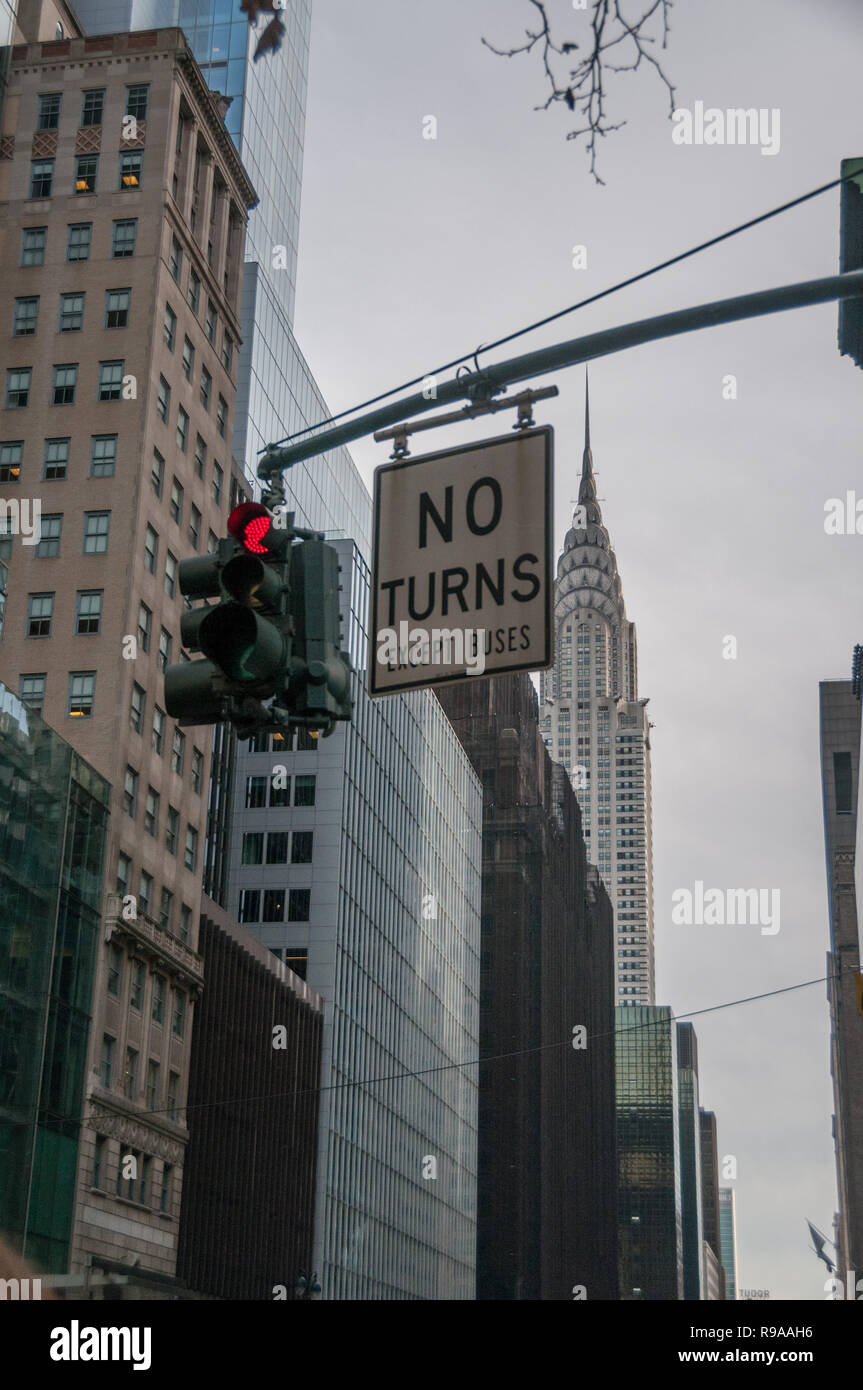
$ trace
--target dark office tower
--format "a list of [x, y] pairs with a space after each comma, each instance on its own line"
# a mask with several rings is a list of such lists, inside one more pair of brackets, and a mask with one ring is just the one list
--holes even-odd
[[98, 951], [102, 882], [111, 788], [59, 735], [0, 684], [0, 1233], [47, 1274], [66, 1269], [75, 1201], [75, 1177], [84, 1093], [91, 1001]]
[[193, 1037], [189, 1085], [190, 1139], [185, 1168], [178, 1251], [178, 1277], [195, 1292], [226, 1300], [294, 1299], [298, 1276], [311, 1273], [318, 1102], [324, 1001], [270, 952], [205, 898], [199, 938], [206, 980]]
[[705, 1248], [705, 1298], [725, 1300], [720, 1228], [718, 1144], [716, 1117], [714, 1113], [703, 1109], [699, 1111], [701, 1152], [703, 1232]]
[[589, 876], [578, 805], [564, 769], [551, 762], [540, 737], [536, 696], [528, 676], [512, 676], [442, 688], [438, 696], [481, 781], [483, 793], [480, 1055], [493, 1058], [479, 1067], [477, 1298], [483, 1300], [616, 1299], [616, 1194], [613, 1059], [609, 1043], [613, 1028], [612, 912], [596, 873]]
[[677, 1043], [670, 1009], [666, 1006], [629, 1006], [616, 1009], [616, 1044], [617, 1128], [619, 1187], [620, 1292], [621, 1300], [677, 1300], [683, 1298], [682, 1217], [678, 1099]]
[[[831, 1066], [834, 1094], [834, 1134], [837, 1170], [838, 1205], [837, 1238], [839, 1274], [844, 1281], [848, 1270], [863, 1271], [863, 994], [858, 978], [861, 967], [860, 931], [861, 873], [863, 829], [858, 824], [858, 799], [861, 770], [861, 666], [857, 653], [852, 681], [823, 681], [820, 686], [821, 755], [830, 937], [827, 974], [831, 1024]], [[855, 858], [858, 854], [858, 882], [855, 888]]]
[[704, 1298], [703, 1277], [703, 1233], [701, 1147], [697, 1042], [693, 1026], [688, 1023], [677, 1024], [678, 1076], [678, 1101], [680, 1133], [681, 1192], [684, 1283], [683, 1299], [700, 1301]]

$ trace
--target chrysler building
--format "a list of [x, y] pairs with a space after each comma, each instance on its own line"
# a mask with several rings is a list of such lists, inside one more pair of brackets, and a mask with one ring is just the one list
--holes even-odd
[[654, 1003], [654, 943], [650, 735], [645, 698], [638, 698], [635, 624], [627, 619], [618, 569], [597, 498], [590, 439], [589, 402], [586, 389], [584, 454], [578, 501], [558, 565], [555, 592], [556, 664], [541, 675], [542, 733], [551, 756], [567, 768], [583, 812], [583, 827], [589, 860], [597, 866], [615, 909], [616, 998], [619, 1005]]

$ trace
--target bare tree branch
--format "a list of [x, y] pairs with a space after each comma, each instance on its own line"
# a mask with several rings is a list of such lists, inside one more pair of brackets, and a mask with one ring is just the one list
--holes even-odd
[[[670, 16], [673, 0], [640, 0], [644, 8], [640, 18], [628, 22], [621, 10], [622, 0], [593, 0], [589, 29], [591, 41], [566, 79], [557, 77], [555, 60], [581, 49], [583, 45], [571, 40], [557, 43], [552, 34], [547, 5], [543, 0], [528, 0], [538, 13], [539, 29], [525, 29], [526, 42], [510, 48], [498, 48], [483, 37], [481, 42], [498, 56], [513, 57], [539, 48], [549, 89], [548, 98], [533, 109], [546, 111], [553, 103], [563, 101], [583, 122], [567, 134], [567, 141], [585, 137], [591, 173], [597, 183], [603, 184], [597, 169], [598, 140], [621, 128], [627, 122], [612, 123], [607, 119], [607, 73], [635, 72], [645, 63], [653, 68], [665, 87], [669, 97], [669, 118], [674, 109], [674, 89], [659, 60], [649, 48], [657, 43], [657, 36], [646, 31], [655, 17], [661, 20], [661, 48], [666, 50], [670, 28]], [[612, 64], [607, 54], [619, 45], [626, 45], [621, 55], [632, 60]]]

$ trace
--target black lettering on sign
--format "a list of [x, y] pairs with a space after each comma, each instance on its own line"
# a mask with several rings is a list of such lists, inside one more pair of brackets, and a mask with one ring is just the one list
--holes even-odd
[[514, 563], [513, 570], [516, 579], [523, 580], [532, 586], [528, 593], [517, 592], [515, 589], [511, 590], [511, 598], [521, 602], [527, 602], [536, 597], [540, 590], [540, 580], [536, 575], [523, 572], [523, 564], [538, 564], [538, 556], [528, 553], [524, 553], [518, 557]]
[[[468, 527], [472, 534], [479, 535], [488, 534], [496, 528], [500, 520], [502, 509], [502, 495], [499, 482], [494, 477], [485, 477], [475, 481], [468, 492], [466, 502], [466, 518]], [[475, 506], [477, 492], [484, 487], [492, 491], [492, 512], [490, 521], [484, 525], [477, 522]]]
[[477, 562], [476, 573], [475, 608], [480, 611], [483, 606], [483, 584], [487, 587], [496, 605], [501, 607], [504, 603], [505, 589], [505, 560], [501, 557], [497, 562], [497, 580], [496, 584], [483, 562]]
[[453, 537], [453, 486], [448, 486], [445, 490], [445, 517], [441, 516], [427, 492], [421, 492], [419, 500], [419, 549], [427, 547], [427, 523], [430, 514], [439, 533], [445, 542], [450, 543]]

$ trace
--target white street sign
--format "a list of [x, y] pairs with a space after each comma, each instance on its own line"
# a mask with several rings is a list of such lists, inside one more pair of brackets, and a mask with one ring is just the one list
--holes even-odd
[[447, 451], [397, 461], [377, 468], [374, 481], [374, 536], [369, 664], [371, 695], [380, 695], [484, 675], [545, 668], [552, 664], [552, 568], [553, 430], [542, 427]]

